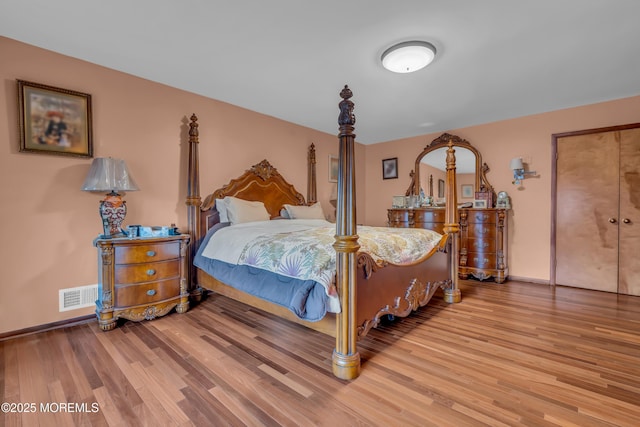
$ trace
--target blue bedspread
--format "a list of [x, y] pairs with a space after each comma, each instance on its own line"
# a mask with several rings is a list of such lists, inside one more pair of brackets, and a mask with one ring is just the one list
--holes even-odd
[[288, 277], [246, 265], [234, 265], [202, 256], [203, 251], [213, 234], [218, 230], [229, 225], [229, 223], [222, 223], [216, 225], [207, 233], [200, 246], [194, 259], [194, 265], [218, 280], [237, 289], [260, 298], [287, 308], [301, 319], [313, 322], [321, 320], [327, 312], [329, 307], [328, 297], [323, 285], [311, 280], [301, 280]]

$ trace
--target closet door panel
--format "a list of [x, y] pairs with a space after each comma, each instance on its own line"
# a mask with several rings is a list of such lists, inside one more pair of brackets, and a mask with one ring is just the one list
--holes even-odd
[[567, 136], [557, 140], [557, 201], [556, 224], [556, 284], [613, 292], [617, 292], [618, 284], [618, 240], [619, 144], [613, 131], [593, 134]]
[[620, 132], [620, 217], [619, 284], [619, 294], [640, 295], [640, 129], [631, 129]]

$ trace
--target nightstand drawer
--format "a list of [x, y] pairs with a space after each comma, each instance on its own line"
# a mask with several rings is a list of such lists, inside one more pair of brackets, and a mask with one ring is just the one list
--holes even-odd
[[179, 276], [180, 272], [180, 265], [178, 261], [174, 260], [167, 260], [169, 261], [128, 265], [115, 265], [115, 284], [122, 284], [146, 282], [155, 281]]
[[116, 264], [132, 264], [153, 262], [179, 258], [180, 254], [180, 245], [178, 241], [163, 243], [153, 243], [137, 245], [123, 246], [117, 246], [115, 249], [115, 260]]
[[115, 286], [115, 290], [116, 296], [115, 300], [118, 307], [124, 307], [140, 305], [151, 303], [175, 297], [180, 295], [179, 282], [179, 278], [176, 278], [157, 282], [140, 284], [126, 285], [119, 285]]

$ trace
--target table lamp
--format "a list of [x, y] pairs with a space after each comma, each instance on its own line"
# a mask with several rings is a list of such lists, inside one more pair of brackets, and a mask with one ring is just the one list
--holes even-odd
[[92, 163], [89, 172], [81, 189], [84, 191], [101, 192], [109, 192], [106, 196], [100, 203], [99, 212], [102, 219], [104, 234], [100, 237], [105, 238], [110, 238], [123, 235], [121, 225], [126, 215], [126, 205], [118, 191], [137, 191], [139, 188], [130, 174], [123, 159], [108, 158], [95, 158]]

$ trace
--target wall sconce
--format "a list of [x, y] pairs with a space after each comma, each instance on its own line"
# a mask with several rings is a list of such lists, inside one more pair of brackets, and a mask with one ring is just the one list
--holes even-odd
[[538, 173], [535, 171], [525, 171], [523, 161], [521, 157], [516, 157], [518, 158], [513, 158], [510, 162], [510, 168], [513, 172], [514, 178], [514, 181], [511, 182], [515, 185], [520, 185], [522, 180], [525, 179], [526, 175], [535, 175]]
[[81, 188], [83, 191], [100, 192], [110, 191], [100, 203], [99, 211], [102, 221], [104, 234], [100, 237], [105, 238], [110, 238], [123, 235], [121, 226], [126, 214], [126, 205], [118, 191], [135, 191], [140, 190], [129, 172], [124, 160], [109, 158], [95, 158], [92, 163], [84, 183]]

